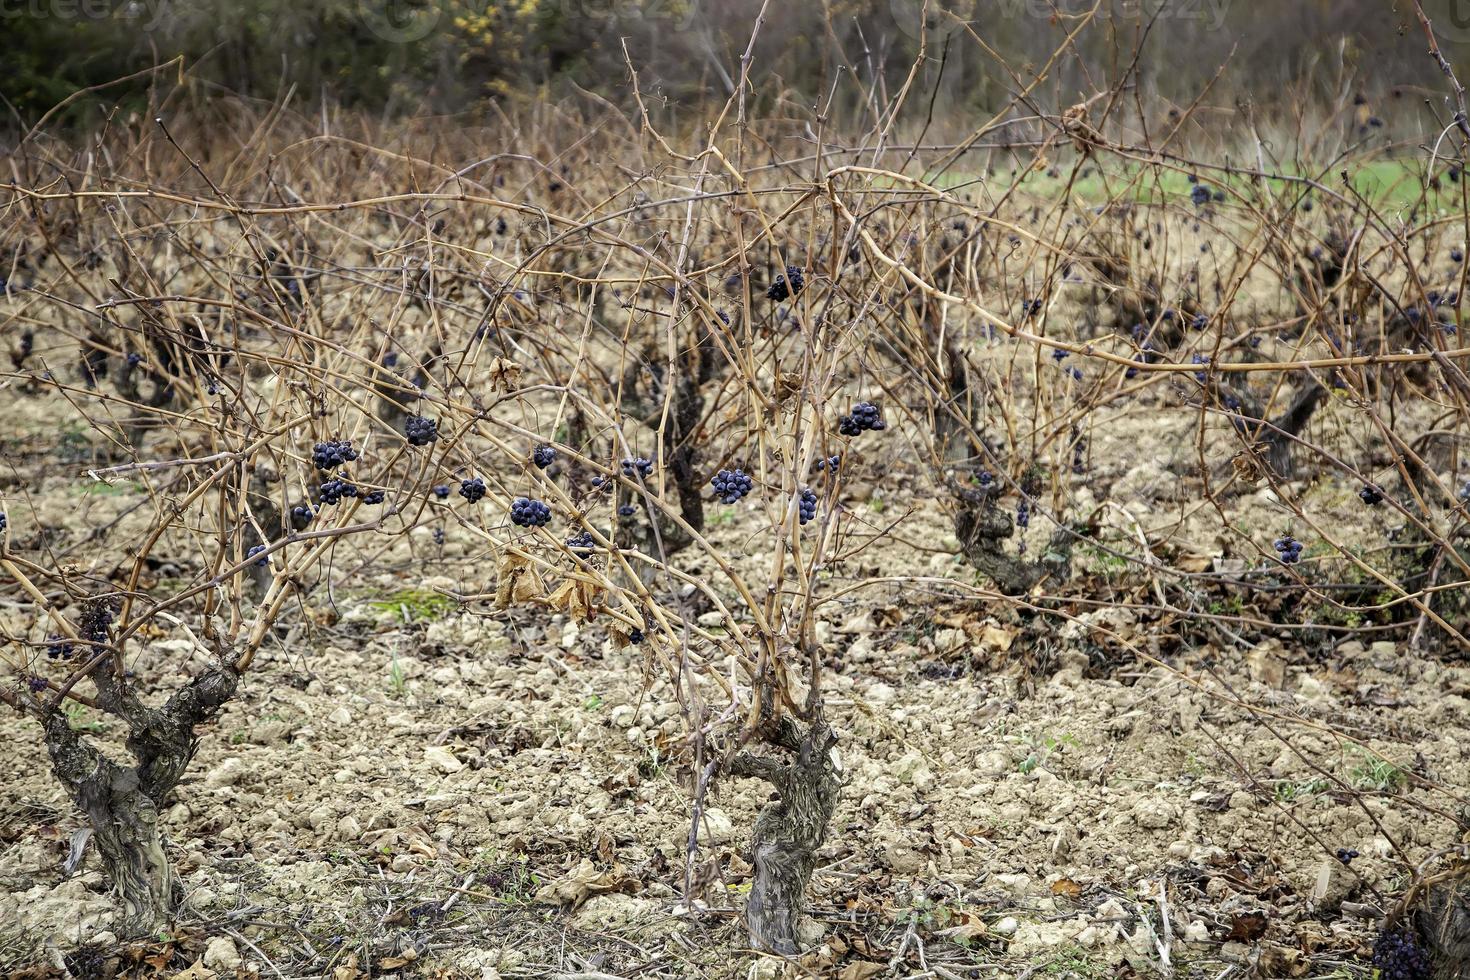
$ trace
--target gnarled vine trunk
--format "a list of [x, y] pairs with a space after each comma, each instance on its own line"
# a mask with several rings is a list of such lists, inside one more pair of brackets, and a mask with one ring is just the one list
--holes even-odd
[[1431, 957], [1435, 980], [1470, 980], [1470, 891], [1466, 890], [1464, 882], [1452, 882], [1430, 889], [1422, 907], [1415, 916], [1416, 924], [1425, 941]]
[[[129, 727], [127, 745], [137, 764], [130, 767], [114, 762], [73, 728], [62, 711], [54, 711], [42, 722], [54, 773], [87, 819], [104, 868], [121, 901], [121, 919], [115, 931], [126, 938], [151, 934], [166, 923], [178, 904], [180, 889], [164, 848], [158, 824], [165, 799], [180, 780], [199, 743], [195, 727], [213, 715], [237, 690], [238, 674], [226, 666], [203, 672], [158, 709], [148, 708], [110, 679], [97, 678], [100, 707], [126, 720]], [[111, 665], [103, 664], [99, 673], [104, 675]]]
[[806, 890], [839, 795], [840, 781], [830, 751], [837, 738], [820, 720], [801, 738], [788, 718], [780, 728], [776, 742], [795, 753], [795, 759], [789, 766], [747, 755], [737, 757], [731, 767], [735, 774], [763, 778], [775, 786], [780, 797], [765, 807], [757, 818], [752, 844], [755, 873], [745, 912], [746, 925], [756, 946], [789, 956], [799, 951], [797, 925], [805, 903]]

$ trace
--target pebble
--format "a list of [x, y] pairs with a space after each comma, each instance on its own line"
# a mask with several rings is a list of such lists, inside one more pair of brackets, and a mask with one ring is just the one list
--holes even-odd
[[235, 971], [242, 965], [243, 961], [233, 941], [227, 937], [215, 937], [207, 944], [203, 957], [203, 962], [206, 967], [219, 971]]

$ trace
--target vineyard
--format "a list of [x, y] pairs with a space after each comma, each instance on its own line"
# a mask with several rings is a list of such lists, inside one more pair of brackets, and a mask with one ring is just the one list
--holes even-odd
[[982, 117], [934, 119], [924, 44], [909, 75], [877, 81], [856, 60], [842, 83], [863, 90], [854, 114], [748, 83], [753, 35], [732, 87], [693, 118], [661, 102], [629, 57], [626, 105], [596, 97], [519, 106], [480, 121], [378, 118], [157, 86], [147, 108], [86, 135], [22, 128], [0, 180], [0, 964], [15, 977], [1005, 977], [1371, 977], [1446, 980], [1470, 976], [1470, 660], [1470, 347], [1463, 332], [1470, 214], [1465, 95], [1445, 60], [1446, 90], [1389, 114], [1350, 87], [1300, 119], [1220, 121], [1208, 101], [1154, 110], [1121, 79], [1090, 96], [1063, 98], [1047, 80], [1069, 53], [1008, 72], [1010, 99]]

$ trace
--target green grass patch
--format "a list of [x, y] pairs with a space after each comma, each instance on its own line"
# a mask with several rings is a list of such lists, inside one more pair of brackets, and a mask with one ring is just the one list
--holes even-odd
[[423, 589], [405, 588], [393, 593], [387, 597], [370, 601], [369, 605], [376, 610], [403, 615], [408, 620], [431, 620], [443, 618], [457, 609], [458, 604], [454, 599], [439, 593]]

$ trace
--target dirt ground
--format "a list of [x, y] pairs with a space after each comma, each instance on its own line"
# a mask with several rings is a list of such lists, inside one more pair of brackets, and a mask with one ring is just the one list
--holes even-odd
[[[1174, 643], [1160, 664], [1099, 661], [1092, 623], [1126, 635], [1144, 628], [1129, 609], [1104, 609], [1055, 631], [982, 604], [948, 599], [938, 586], [973, 574], [943, 549], [885, 554], [885, 570], [910, 580], [844, 604], [818, 630], [837, 670], [830, 701], [846, 785], [812, 890], [811, 952], [798, 967], [749, 951], [736, 917], [751, 871], [742, 852], [767, 787], [738, 779], [720, 785], [704, 813], [691, 879], [696, 904], [684, 905], [684, 858], [691, 811], [680, 722], [666, 684], [632, 646], [618, 651], [603, 631], [530, 612], [453, 607], [438, 592], [475, 592], [486, 584], [440, 573], [429, 559], [418, 581], [384, 573], [379, 584], [313, 600], [210, 729], [164, 825], [189, 896], [189, 917], [147, 953], [171, 970], [198, 960], [191, 976], [777, 976], [1081, 976], [1153, 975], [1165, 955], [1178, 975], [1364, 976], [1372, 927], [1357, 910], [1403, 888], [1405, 866], [1451, 841], [1451, 823], [1409, 808], [1416, 775], [1457, 787], [1469, 781], [1470, 669], [1416, 657], [1390, 642], [1309, 649], [1293, 639], [1237, 649]], [[79, 820], [52, 776], [30, 722], [6, 716], [0, 765], [0, 954], [7, 969], [103, 976], [116, 966], [110, 897], [90, 852], [75, 875], [62, 870]], [[69, 476], [42, 480], [44, 505], [94, 521], [130, 506], [126, 494], [68, 496]], [[944, 541], [943, 517], [918, 498], [887, 501]], [[143, 677], [181, 653], [160, 639], [135, 666]], [[751, 512], [736, 507], [714, 532], [734, 547]], [[447, 529], [443, 570], [462, 569], [466, 542]], [[1348, 868], [1331, 856], [1338, 847], [1361, 852]]]

